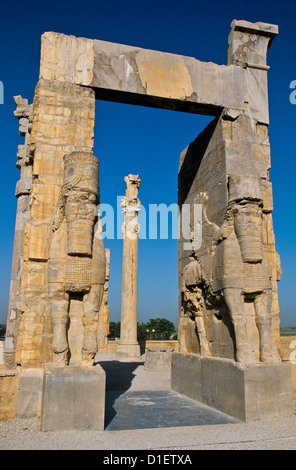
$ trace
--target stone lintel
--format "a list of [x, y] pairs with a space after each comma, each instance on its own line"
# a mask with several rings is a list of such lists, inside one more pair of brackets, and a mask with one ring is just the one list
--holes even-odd
[[40, 79], [67, 82], [92, 87], [95, 91], [97, 99], [101, 99], [201, 114], [217, 115], [223, 107], [246, 109], [246, 97], [247, 91], [245, 70], [229, 65], [218, 65], [211, 62], [203, 62], [191, 57], [145, 49], [98, 40], [75, 37], [53, 32], [47, 32], [42, 35], [41, 50]]
[[[42, 35], [40, 79], [68, 82], [93, 88], [97, 99], [168, 109], [185, 112], [217, 116], [223, 108], [231, 108], [250, 113], [258, 122], [269, 124], [268, 113], [267, 78], [266, 52], [272, 40], [278, 33], [278, 26], [261, 22], [253, 23], [243, 20], [234, 20], [231, 25], [228, 60], [228, 65], [220, 65], [210, 62], [202, 62], [196, 58], [93, 39], [80, 38], [53, 32], [47, 32]], [[257, 75], [263, 71], [265, 76]]]
[[217, 115], [222, 107], [246, 108], [246, 84], [245, 71], [223, 65], [218, 65], [211, 62], [203, 62], [193, 58], [170, 53], [111, 43], [99, 40], [93, 40], [94, 60], [93, 79], [90, 85], [95, 88], [96, 96], [103, 99], [109, 99], [147, 106], [163, 108], [195, 113]]

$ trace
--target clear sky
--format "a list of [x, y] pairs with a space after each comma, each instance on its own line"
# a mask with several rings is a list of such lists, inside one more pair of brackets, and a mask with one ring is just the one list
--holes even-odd
[[[296, 315], [294, 287], [296, 262], [294, 198], [296, 167], [295, 159], [296, 153], [295, 127], [296, 105], [290, 103], [290, 83], [296, 79], [295, 40], [296, 3], [291, 1], [235, 1], [163, 0], [144, 2], [132, 0], [120, 1], [82, 0], [16, 1], [2, 3], [0, 13], [0, 80], [4, 86], [4, 104], [0, 104], [1, 192], [0, 272], [0, 322], [6, 322], [13, 244], [16, 204], [14, 192], [19, 173], [15, 166], [17, 147], [24, 139], [18, 135], [18, 120], [12, 115], [15, 108], [13, 96], [20, 95], [32, 101], [39, 74], [40, 38], [43, 32], [52, 31], [190, 56], [205, 61], [226, 64], [230, 25], [233, 19], [243, 19], [253, 22], [260, 21], [279, 25], [279, 34], [268, 53], [270, 114], [271, 124], [269, 129], [272, 161], [271, 177], [274, 194], [274, 224], [277, 250], [281, 256], [283, 275], [279, 287], [282, 326], [296, 325]], [[177, 176], [180, 153], [199, 133], [212, 118], [203, 116], [97, 101], [96, 105], [95, 154], [100, 160], [100, 178], [101, 202], [116, 205], [117, 197], [124, 195], [125, 185], [123, 178], [130, 173], [139, 174], [142, 181], [139, 192], [139, 198], [144, 206], [164, 203], [168, 205], [177, 202]], [[145, 321], [153, 317], [164, 317], [178, 324], [177, 240], [141, 240], [139, 246], [138, 321]], [[120, 319], [122, 240], [106, 240], [106, 247], [111, 248], [111, 273], [109, 297], [110, 319], [116, 321]]]

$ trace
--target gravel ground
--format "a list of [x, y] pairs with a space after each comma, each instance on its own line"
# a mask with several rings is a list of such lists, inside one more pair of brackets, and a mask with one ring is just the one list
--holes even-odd
[[[119, 431], [55, 431], [43, 432], [39, 430], [39, 422], [36, 418], [26, 419], [17, 419], [0, 422], [0, 450], [100, 450], [104, 452], [99, 455], [110, 455], [110, 451], [133, 451], [137, 450], [158, 451], [166, 451], [170, 453], [198, 450], [296, 450], [296, 407], [295, 413], [287, 418], [279, 418], [247, 423], [240, 422], [231, 424], [143, 429]], [[130, 368], [127, 383], [124, 374], [120, 378], [120, 366], [116, 370], [116, 375], [122, 390], [170, 390], [170, 384], [169, 373], [145, 371], [142, 363], [134, 363]], [[108, 355], [99, 357], [102, 367], [115, 366], [114, 358]], [[112, 389], [112, 379], [109, 383], [109, 389]], [[113, 365], [107, 363], [113, 360]]]
[[198, 426], [177, 428], [153, 429], [147, 429], [128, 431], [101, 432], [97, 431], [60, 431], [40, 432], [37, 419], [26, 419], [0, 422], [0, 449], [5, 450], [124, 450], [164, 450], [168, 451], [203, 450], [296, 450], [296, 416], [285, 419], [263, 421], [252, 423], [246, 423], [206, 426]]

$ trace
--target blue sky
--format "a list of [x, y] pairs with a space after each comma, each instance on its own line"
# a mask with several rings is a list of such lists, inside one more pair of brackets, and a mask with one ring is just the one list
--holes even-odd
[[[13, 243], [16, 205], [14, 190], [20, 172], [15, 168], [17, 147], [24, 139], [18, 135], [18, 123], [13, 114], [15, 107], [13, 96], [20, 95], [32, 101], [39, 74], [40, 38], [43, 32], [52, 31], [136, 46], [195, 57], [200, 60], [226, 64], [230, 24], [234, 18], [278, 24], [280, 33], [268, 53], [270, 114], [271, 124], [269, 129], [272, 161], [271, 177], [274, 193], [274, 224], [277, 250], [281, 256], [283, 275], [279, 287], [282, 325], [296, 325], [296, 314], [294, 288], [296, 259], [295, 238], [294, 195], [296, 167], [295, 159], [296, 153], [295, 128], [296, 106], [290, 103], [290, 82], [296, 79], [296, 65], [294, 57], [296, 4], [290, 1], [270, 2], [260, 0], [244, 2], [233, 1], [151, 0], [145, 3], [133, 0], [105, 2], [100, 0], [68, 1], [29, 1], [2, 2], [0, 14], [0, 80], [4, 85], [4, 104], [0, 105], [1, 190], [0, 275], [0, 322], [6, 322]], [[117, 196], [125, 194], [124, 176], [130, 173], [139, 174], [142, 181], [139, 192], [139, 197], [143, 205], [164, 203], [169, 205], [177, 202], [177, 175], [180, 153], [210, 121], [210, 117], [97, 101], [96, 105], [95, 154], [100, 160], [101, 202], [115, 205]], [[146, 321], [152, 317], [165, 317], [178, 324], [177, 240], [139, 240], [139, 255], [138, 321]], [[105, 246], [111, 248], [111, 273], [109, 298], [110, 320], [120, 320], [122, 240], [108, 240]]]

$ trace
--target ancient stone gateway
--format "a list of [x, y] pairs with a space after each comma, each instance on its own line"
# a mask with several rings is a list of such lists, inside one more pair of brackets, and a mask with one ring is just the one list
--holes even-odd
[[[98, 161], [93, 155], [95, 98], [214, 116], [213, 121], [181, 155], [179, 174], [179, 204], [203, 204], [202, 245], [194, 239], [194, 222], [190, 222], [192, 249], [179, 240], [180, 321], [179, 326], [180, 351], [172, 357], [172, 388], [228, 413], [245, 420], [288, 413], [291, 409], [291, 383], [289, 366], [281, 365], [277, 289], [280, 272], [279, 258], [276, 252], [272, 220], [272, 186], [269, 180], [270, 158], [266, 51], [279, 30], [275, 25], [234, 20], [231, 26], [227, 65], [202, 62], [193, 58], [49, 32], [42, 35], [40, 73], [32, 107], [17, 96], [17, 113], [26, 141], [19, 153], [19, 164], [23, 172], [17, 187], [18, 209], [5, 353], [7, 368], [21, 367], [24, 372], [57, 361], [61, 366], [90, 367], [97, 348], [96, 332], [106, 279], [106, 260], [103, 243], [95, 233], [94, 205], [99, 202]], [[69, 319], [77, 311], [81, 312], [82, 323], [74, 328]]]

